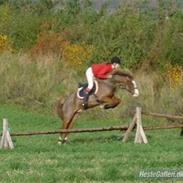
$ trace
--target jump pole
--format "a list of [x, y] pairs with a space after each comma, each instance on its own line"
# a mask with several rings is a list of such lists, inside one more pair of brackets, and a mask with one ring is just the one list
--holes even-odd
[[70, 129], [66, 130], [64, 129], [49, 131], [37, 131], [27, 132], [11, 133], [11, 136], [25, 136], [42, 135], [49, 135], [63, 133], [88, 133], [86, 132], [90, 133], [94, 132], [109, 131], [124, 131], [128, 129], [128, 126], [113, 126], [109, 127], [105, 127], [91, 128], [86, 128]]
[[[110, 127], [106, 127], [90, 128], [86, 128], [63, 130], [44, 131], [39, 131], [21, 132], [16, 132], [9, 134], [13, 137], [20, 136], [26, 136], [43, 135], [50, 135], [62, 133], [92, 133], [104, 131], [125, 131], [130, 127], [128, 126], [112, 126]], [[161, 126], [153, 126], [145, 127], [142, 129], [147, 130], [153, 130], [168, 129], [183, 128], [183, 124], [179, 124], [181, 125], [177, 125]], [[2, 137], [2, 134], [1, 135]]]

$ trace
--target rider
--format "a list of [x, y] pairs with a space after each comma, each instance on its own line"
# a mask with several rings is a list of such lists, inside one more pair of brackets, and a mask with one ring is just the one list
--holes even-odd
[[94, 78], [105, 79], [111, 78], [110, 72], [120, 67], [121, 62], [120, 58], [115, 56], [111, 59], [111, 63], [92, 64], [86, 71], [86, 76], [88, 83], [88, 87], [85, 89], [84, 93], [83, 106], [85, 110], [87, 108], [87, 104], [89, 96], [94, 84]]

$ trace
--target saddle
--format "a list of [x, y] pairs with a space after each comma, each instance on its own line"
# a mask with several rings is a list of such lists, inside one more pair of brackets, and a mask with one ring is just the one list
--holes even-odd
[[[88, 83], [78, 83], [78, 87], [77, 96], [79, 99], [83, 99], [84, 97], [85, 92], [83, 91], [88, 87]], [[94, 95], [97, 93], [98, 89], [98, 85], [97, 81], [94, 81], [94, 84], [92, 89], [89, 94], [91, 95], [89, 96]]]

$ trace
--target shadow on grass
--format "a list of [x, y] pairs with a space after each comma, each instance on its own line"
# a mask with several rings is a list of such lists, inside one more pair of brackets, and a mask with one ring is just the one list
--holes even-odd
[[98, 137], [90, 137], [84, 138], [82, 137], [73, 139], [72, 141], [72, 139], [68, 142], [73, 143], [91, 143], [95, 142], [106, 143], [114, 141], [121, 141], [122, 139], [122, 137], [120, 136], [114, 135], [112, 135], [108, 137], [100, 137], [102, 136]]
[[[95, 142], [102, 143], [118, 142], [122, 142], [122, 140], [124, 136], [124, 134], [120, 136], [118, 135], [113, 135], [106, 137], [107, 136], [93, 137], [88, 137], [86, 138], [82, 137], [78, 137], [74, 139], [70, 138], [72, 139], [69, 139], [68, 143], [70, 144], [89, 143], [95, 143], [93, 142], [97, 143]], [[129, 142], [134, 141], [135, 137], [135, 134], [131, 134], [133, 135], [130, 135], [128, 140]], [[151, 139], [152, 138], [151, 135], [146, 135], [148, 139]]]

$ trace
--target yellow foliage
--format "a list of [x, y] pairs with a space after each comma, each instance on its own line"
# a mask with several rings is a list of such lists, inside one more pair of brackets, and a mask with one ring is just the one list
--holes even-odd
[[4, 50], [8, 49], [8, 39], [6, 35], [0, 34], [0, 52], [4, 51]]
[[171, 87], [174, 88], [180, 84], [181, 83], [183, 74], [183, 70], [181, 66], [179, 65], [174, 65], [168, 64], [166, 67], [166, 71], [168, 80]]
[[66, 60], [70, 65], [74, 66], [81, 65], [87, 61], [92, 55], [93, 51], [93, 47], [89, 45], [84, 44], [78, 45], [80, 44], [69, 44], [67, 45], [66, 45], [64, 49], [63, 56], [64, 60]]

